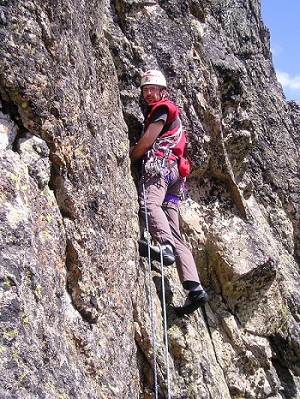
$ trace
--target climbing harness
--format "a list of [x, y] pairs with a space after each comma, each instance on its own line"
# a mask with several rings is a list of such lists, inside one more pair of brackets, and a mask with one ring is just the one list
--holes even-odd
[[[150, 246], [150, 236], [148, 216], [147, 207], [146, 195], [145, 182], [145, 175], [143, 170], [142, 177], [142, 186], [144, 203], [145, 215], [145, 223], [147, 239], [148, 255], [148, 264], [149, 286], [149, 302], [151, 325], [152, 342], [153, 352], [153, 363], [154, 377], [155, 399], [158, 399], [158, 388], [157, 365], [156, 340], [155, 333], [155, 326], [153, 304], [152, 281], [151, 257]], [[162, 287], [163, 316], [164, 328], [165, 347], [166, 367], [167, 388], [168, 394], [168, 399], [171, 399], [170, 392], [170, 386], [169, 357], [168, 344], [167, 325], [166, 302], [165, 288], [164, 277], [164, 272], [163, 253], [161, 245], [159, 244], [160, 251], [160, 255]]]
[[[146, 156], [145, 169], [147, 173], [155, 174], [159, 174], [161, 168], [165, 168], [167, 165], [167, 163], [177, 161], [176, 156], [172, 153], [172, 149], [178, 145], [181, 140], [183, 132], [181, 123], [180, 121], [179, 128], [172, 135], [168, 136], [159, 136], [154, 142], [151, 148], [147, 152]], [[169, 156], [173, 156], [169, 159]]]

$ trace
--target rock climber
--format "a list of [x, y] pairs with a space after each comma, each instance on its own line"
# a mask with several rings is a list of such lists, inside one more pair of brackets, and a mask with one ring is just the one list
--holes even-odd
[[150, 254], [152, 259], [161, 261], [160, 250], [162, 251], [164, 265], [170, 265], [175, 262], [180, 280], [184, 289], [189, 293], [184, 305], [175, 309], [178, 315], [191, 314], [208, 300], [208, 296], [201, 285], [194, 260], [191, 252], [182, 239], [179, 226], [179, 205], [182, 195], [184, 180], [179, 172], [179, 162], [184, 153], [186, 142], [185, 134], [182, 128], [178, 107], [168, 99], [166, 79], [159, 70], [149, 70], [142, 75], [140, 85], [143, 98], [147, 106], [143, 133], [135, 145], [130, 150], [130, 157], [132, 162], [143, 159], [142, 175], [138, 185], [138, 190], [140, 210], [140, 215], [145, 221], [146, 211], [150, 235], [159, 245], [155, 246], [143, 241], [138, 242], [141, 256], [148, 256], [148, 245], [150, 245]]

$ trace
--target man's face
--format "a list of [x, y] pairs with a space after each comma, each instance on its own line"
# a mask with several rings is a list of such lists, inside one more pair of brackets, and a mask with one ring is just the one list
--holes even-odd
[[142, 91], [143, 97], [147, 104], [149, 105], [156, 102], [161, 100], [162, 96], [160, 87], [156, 85], [154, 85], [148, 84], [150, 85], [145, 85], [142, 87]]

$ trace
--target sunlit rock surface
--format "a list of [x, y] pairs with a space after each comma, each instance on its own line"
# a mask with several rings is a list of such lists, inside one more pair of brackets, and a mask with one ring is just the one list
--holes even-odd
[[[160, 398], [186, 399], [299, 398], [300, 390], [299, 175], [299, 145], [300, 103], [286, 101], [275, 74], [270, 54], [269, 33], [261, 20], [259, 0], [114, 1], [13, 1], [1, 0], [0, 5], [0, 219], [0, 368], [0, 399], [138, 399], [155, 398], [155, 387]], [[147, 262], [138, 256], [137, 241], [140, 235], [137, 198], [134, 179], [136, 171], [130, 167], [128, 151], [140, 134], [143, 120], [143, 108], [138, 87], [140, 72], [156, 67], [166, 74], [170, 98], [178, 104], [188, 136], [193, 172], [188, 181], [188, 199], [181, 206], [182, 232], [194, 255], [201, 279], [211, 298], [204, 308], [185, 318], [178, 318], [173, 310], [186, 298], [174, 267], [164, 268], [169, 354], [169, 372], [167, 366], [164, 335], [161, 272], [158, 263], [150, 271]], [[157, 362], [153, 366], [154, 348]]]

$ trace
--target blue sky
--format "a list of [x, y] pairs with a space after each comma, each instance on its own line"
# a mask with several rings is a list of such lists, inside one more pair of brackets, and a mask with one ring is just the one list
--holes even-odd
[[261, 11], [264, 24], [269, 28], [271, 37], [271, 49], [273, 58], [273, 62], [277, 75], [279, 81], [282, 85], [287, 100], [296, 100], [300, 101], [300, 0], [261, 0]]

